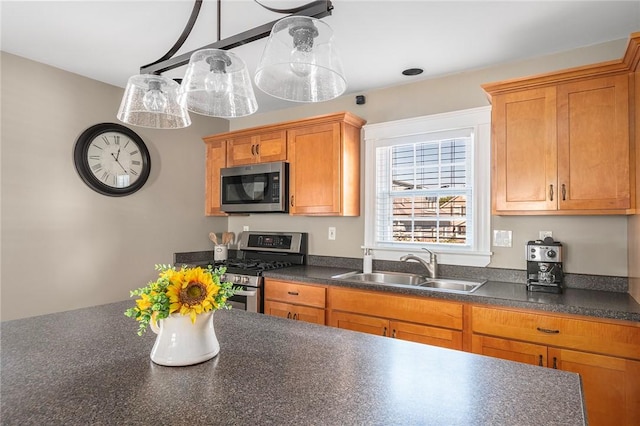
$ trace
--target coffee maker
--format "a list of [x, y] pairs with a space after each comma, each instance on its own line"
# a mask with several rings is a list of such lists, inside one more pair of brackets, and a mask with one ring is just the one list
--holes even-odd
[[551, 237], [547, 237], [543, 240], [528, 241], [526, 248], [527, 270], [527, 290], [531, 291], [555, 293], [562, 293], [563, 277], [564, 279], [562, 259], [562, 244], [553, 240]]

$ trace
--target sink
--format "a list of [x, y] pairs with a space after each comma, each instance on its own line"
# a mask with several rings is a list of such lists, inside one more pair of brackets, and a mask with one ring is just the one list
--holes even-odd
[[332, 276], [333, 279], [338, 279], [354, 281], [360, 281], [364, 283], [371, 283], [394, 286], [416, 288], [428, 291], [438, 291], [460, 293], [472, 293], [482, 286], [487, 280], [480, 281], [440, 278], [432, 278], [425, 276], [416, 274], [396, 272], [376, 271], [370, 273], [366, 273], [359, 271], [353, 271]]

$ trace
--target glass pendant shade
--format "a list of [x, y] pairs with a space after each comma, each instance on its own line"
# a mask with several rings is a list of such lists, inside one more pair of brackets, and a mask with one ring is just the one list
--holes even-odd
[[330, 26], [324, 22], [314, 18], [298, 16], [290, 16], [279, 21], [274, 25], [256, 71], [255, 83], [262, 91], [277, 98], [299, 102], [318, 102], [325, 101], [338, 97], [346, 91], [346, 82], [339, 57], [333, 44], [333, 32]]
[[231, 52], [217, 49], [203, 49], [193, 53], [181, 85], [181, 96], [180, 101], [189, 111], [208, 116], [227, 118], [247, 116], [256, 112], [258, 108], [250, 77], [245, 63], [236, 55]]
[[130, 77], [125, 90], [117, 116], [120, 121], [129, 124], [143, 127], [159, 129], [177, 129], [187, 127], [192, 123], [187, 111], [178, 101], [180, 84], [171, 79], [160, 75], [144, 74]]

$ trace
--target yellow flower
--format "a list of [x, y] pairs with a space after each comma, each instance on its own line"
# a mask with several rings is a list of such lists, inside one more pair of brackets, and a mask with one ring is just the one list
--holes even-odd
[[196, 268], [188, 270], [174, 271], [168, 274], [169, 283], [166, 293], [169, 298], [170, 304], [169, 312], [174, 313], [179, 311], [182, 315], [189, 315], [193, 324], [198, 314], [219, 308], [213, 298], [218, 292], [220, 288], [214, 281], [211, 275], [201, 268]]

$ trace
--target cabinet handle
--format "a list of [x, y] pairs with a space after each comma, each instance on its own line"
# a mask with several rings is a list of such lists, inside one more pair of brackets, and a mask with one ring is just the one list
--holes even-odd
[[553, 189], [553, 184], [550, 184], [549, 187], [550, 187], [549, 190], [550, 201], [553, 201], [554, 190]]
[[386, 336], [387, 334], [387, 327], [384, 327], [383, 330], [382, 336]]
[[392, 331], [392, 336], [390, 337], [395, 338], [396, 338], [396, 331], [394, 328]]
[[290, 204], [293, 208], [294, 204], [294, 197], [292, 194], [290, 201]]
[[255, 155], [255, 145], [252, 144], [251, 147], [251, 152], [254, 157]]
[[255, 148], [256, 155], [260, 155], [259, 150], [260, 145], [258, 144], [255, 145], [256, 149]]
[[294, 313], [293, 316], [293, 320], [297, 320], [298, 318], [297, 319], [298, 314], [296, 313]]
[[565, 184], [562, 184], [562, 200], [565, 201], [566, 199], [566, 189]]
[[288, 291], [288, 294], [294, 296], [296, 296], [300, 294], [297, 292], [292, 291]]
[[287, 317], [287, 319], [291, 319], [291, 312], [288, 312]]
[[557, 369], [558, 368], [557, 365], [557, 359], [555, 356], [553, 359], [553, 369]]
[[551, 334], [559, 334], [560, 332], [560, 330], [556, 330], [548, 329], [537, 327], [537, 330], [544, 333]]
[[539, 355], [539, 364], [537, 365], [542, 366], [543, 366], [543, 356], [541, 355]]

